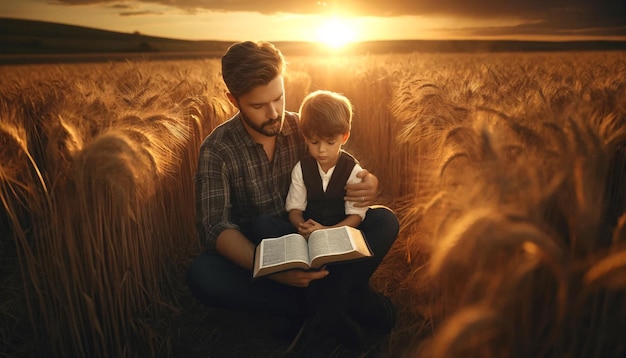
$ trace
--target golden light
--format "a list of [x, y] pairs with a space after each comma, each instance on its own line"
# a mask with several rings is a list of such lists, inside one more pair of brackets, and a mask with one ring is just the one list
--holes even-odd
[[348, 23], [349, 22], [341, 18], [335, 17], [329, 19], [322, 23], [317, 32], [317, 41], [326, 45], [332, 48], [339, 48], [345, 45], [353, 42], [357, 40], [357, 36], [356, 29]]

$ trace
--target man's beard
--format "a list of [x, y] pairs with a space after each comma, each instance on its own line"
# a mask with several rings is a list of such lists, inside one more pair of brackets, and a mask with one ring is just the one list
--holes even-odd
[[[282, 116], [278, 116], [263, 123], [259, 126], [254, 123], [244, 112], [240, 110], [240, 114], [242, 119], [247, 125], [249, 127], [256, 132], [268, 137], [272, 137], [278, 135], [282, 129], [283, 124], [282, 121]], [[278, 127], [269, 129], [267, 128], [272, 126], [277, 123], [281, 123]]]

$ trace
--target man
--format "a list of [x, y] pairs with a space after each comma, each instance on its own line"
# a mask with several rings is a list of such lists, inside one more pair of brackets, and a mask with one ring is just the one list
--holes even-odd
[[[269, 220], [270, 227], [275, 227], [276, 235], [286, 233], [280, 226], [272, 226], [272, 220], [287, 219], [284, 207], [293, 167], [306, 152], [305, 141], [298, 127], [298, 114], [286, 112], [283, 77], [286, 65], [282, 53], [269, 42], [247, 42], [233, 44], [222, 58], [222, 75], [228, 90], [227, 97], [239, 111], [235, 116], [214, 129], [201, 146], [195, 179], [196, 189], [196, 212], [199, 236], [206, 250], [193, 261], [188, 270], [187, 281], [191, 292], [206, 305], [258, 312], [266, 312], [292, 318], [293, 322], [301, 322], [304, 318], [316, 316], [315, 324], [341, 327], [330, 323], [334, 312], [341, 312], [353, 329], [357, 325], [381, 329], [388, 334], [396, 320], [389, 300], [368, 288], [369, 279], [397, 237], [399, 226], [396, 216], [386, 207], [372, 207], [367, 211], [366, 218], [358, 228], [364, 232], [374, 254], [373, 259], [339, 265], [317, 271], [294, 270], [273, 274], [268, 279], [252, 280], [251, 273], [255, 245], [259, 239], [253, 229], [260, 218]], [[378, 179], [365, 170], [359, 173], [362, 183], [347, 186], [346, 200], [358, 202], [361, 207], [373, 204], [377, 195]], [[355, 347], [364, 341], [358, 331], [347, 334]], [[333, 304], [327, 299], [318, 307], [311, 306], [316, 297], [333, 297]], [[348, 300], [351, 313], [346, 313]]]

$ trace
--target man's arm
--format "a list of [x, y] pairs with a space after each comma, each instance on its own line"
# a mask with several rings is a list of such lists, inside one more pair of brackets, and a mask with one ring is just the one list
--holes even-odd
[[252, 270], [255, 249], [255, 245], [242, 234], [239, 230], [233, 229], [225, 229], [217, 236], [216, 246], [217, 252], [234, 263], [248, 270]]
[[330, 272], [324, 268], [318, 271], [304, 271], [296, 269], [273, 274], [267, 277], [273, 280], [287, 285], [298, 287], [308, 287], [311, 281], [312, 281], [326, 277]]
[[[198, 222], [198, 228], [201, 240], [206, 249], [213, 252], [217, 251], [217, 240], [223, 231], [231, 229], [238, 230], [238, 225], [230, 221], [231, 202], [230, 179], [229, 168], [233, 166], [228, 160], [228, 155], [223, 155], [218, 149], [218, 144], [205, 142], [201, 147], [195, 180], [196, 184], [196, 215]], [[227, 233], [226, 237], [231, 237]]]
[[356, 175], [363, 180], [359, 183], [349, 184], [345, 185], [346, 193], [344, 200], [354, 202], [354, 207], [366, 207], [375, 204], [378, 194], [378, 181], [377, 177], [370, 173], [365, 168]]

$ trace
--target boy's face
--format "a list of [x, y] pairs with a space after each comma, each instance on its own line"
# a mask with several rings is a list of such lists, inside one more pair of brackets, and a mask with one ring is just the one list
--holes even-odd
[[314, 136], [305, 139], [310, 154], [319, 164], [325, 172], [335, 165], [336, 165], [342, 145], [345, 144], [349, 136], [348, 134], [340, 134], [333, 137], [325, 138], [319, 138], [318, 136]]
[[253, 138], [259, 135], [267, 137], [272, 137], [279, 134], [283, 126], [285, 101], [284, 92], [284, 84], [282, 76], [278, 76], [266, 85], [261, 85], [236, 99], [229, 94], [229, 98], [234, 105], [240, 110], [244, 125]]

